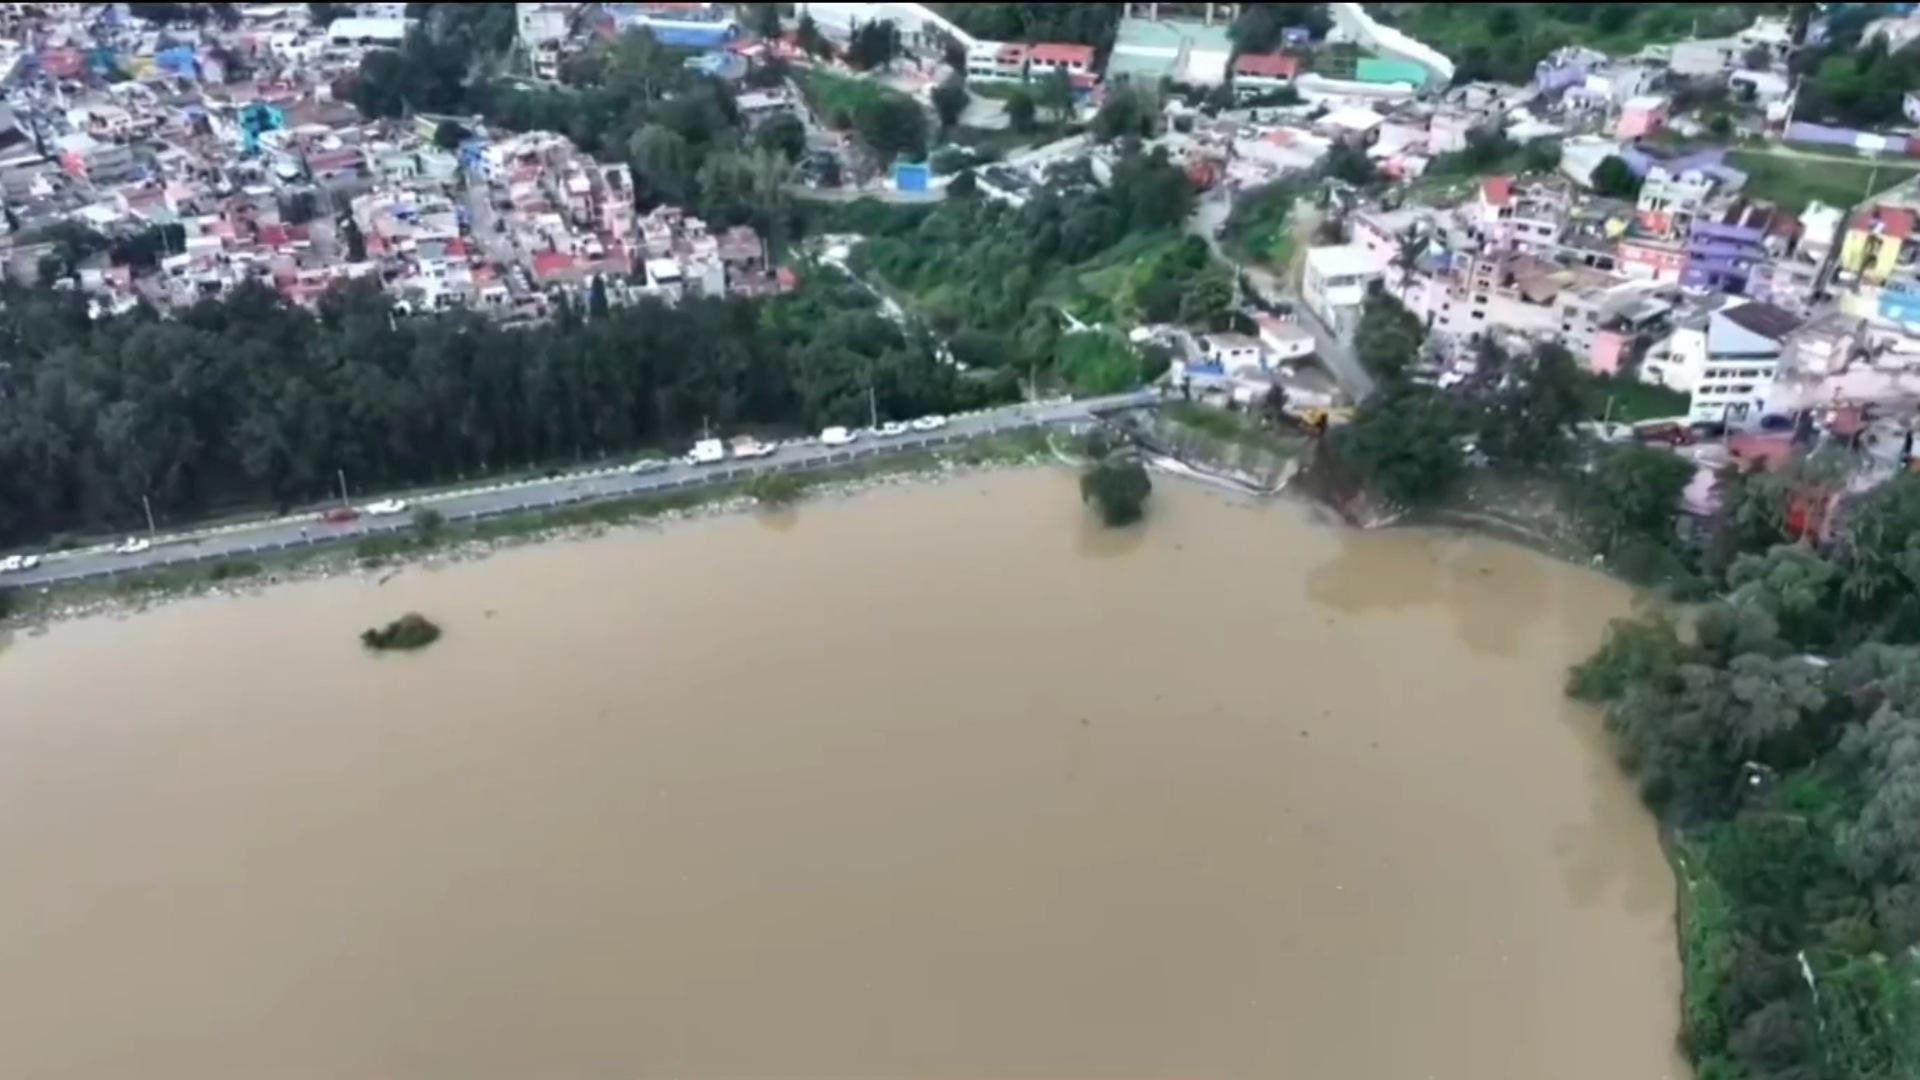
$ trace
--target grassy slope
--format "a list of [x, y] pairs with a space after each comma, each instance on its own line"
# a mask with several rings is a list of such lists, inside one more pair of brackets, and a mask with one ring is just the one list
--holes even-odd
[[1746, 194], [1775, 202], [1794, 214], [1814, 200], [1844, 208], [1853, 206], [1914, 176], [1920, 166], [1902, 162], [1875, 163], [1863, 160], [1857, 164], [1776, 156], [1753, 150], [1735, 150], [1728, 155], [1727, 163], [1750, 174]]

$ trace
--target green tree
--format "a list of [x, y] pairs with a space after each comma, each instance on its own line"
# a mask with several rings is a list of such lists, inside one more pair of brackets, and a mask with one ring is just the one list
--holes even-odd
[[906, 97], [897, 95], [876, 95], [862, 100], [856, 108], [853, 119], [855, 131], [866, 145], [884, 160], [903, 157], [910, 160], [920, 160], [925, 156], [928, 132], [926, 116], [917, 103]]
[[900, 46], [898, 29], [891, 20], [880, 19], [863, 23], [853, 33], [847, 51], [847, 62], [857, 70], [868, 71], [888, 67], [898, 55]]
[[1426, 506], [1447, 497], [1465, 469], [1459, 442], [1465, 426], [1453, 401], [1432, 389], [1408, 383], [1394, 383], [1382, 388], [1360, 408], [1352, 422], [1334, 432], [1331, 443], [1342, 459], [1355, 468], [1371, 488], [1395, 504], [1406, 507]]
[[1568, 351], [1552, 343], [1537, 346], [1531, 364], [1518, 371], [1510, 371], [1505, 385], [1495, 392], [1481, 420], [1479, 446], [1493, 460], [1520, 466], [1542, 466], [1564, 461], [1570, 453], [1572, 426], [1586, 414], [1583, 374]]
[[1629, 539], [1647, 540], [1663, 546], [1672, 542], [1680, 496], [1695, 473], [1693, 464], [1668, 452], [1647, 447], [1634, 446], [1615, 449], [1602, 456], [1578, 486], [1581, 505], [1591, 537], [1602, 552], [1613, 552]]
[[1005, 102], [1005, 109], [1011, 128], [1018, 133], [1027, 134], [1035, 130], [1036, 122], [1036, 105], [1034, 97], [1024, 88], [1017, 88], [1010, 93]]
[[1038, 79], [1036, 84], [1037, 104], [1051, 111], [1056, 121], [1063, 123], [1071, 119], [1075, 100], [1074, 89], [1069, 75], [1063, 68], [1054, 67]]
[[1608, 156], [1595, 167], [1590, 178], [1590, 185], [1595, 193], [1603, 197], [1632, 200], [1637, 198], [1641, 182], [1624, 160], [1617, 156]]
[[1353, 143], [1335, 142], [1321, 163], [1326, 175], [1356, 186], [1367, 186], [1377, 179], [1378, 175], [1364, 148]]
[[349, 262], [357, 263], [366, 261], [367, 255], [364, 237], [355, 220], [350, 217], [343, 219], [341, 230], [345, 243]]
[[775, 151], [790, 161], [797, 161], [806, 151], [806, 133], [804, 124], [799, 118], [791, 114], [781, 114], [764, 121], [753, 133], [753, 143], [760, 148]]
[[465, 126], [454, 120], [443, 120], [435, 128], [433, 139], [434, 144], [444, 150], [451, 151], [456, 150], [472, 134]]
[[1398, 301], [1379, 289], [1375, 289], [1366, 297], [1361, 319], [1354, 336], [1355, 354], [1363, 366], [1376, 377], [1383, 379], [1398, 378], [1419, 356], [1425, 331], [1418, 318]]
[[781, 36], [781, 27], [778, 3], [749, 3], [743, 5], [744, 23], [751, 34], [762, 39], [775, 39]]
[[821, 31], [810, 12], [802, 11], [796, 26], [796, 43], [808, 56], [818, 58], [832, 55], [833, 47]]
[[1151, 481], [1143, 464], [1135, 458], [1109, 455], [1090, 466], [1082, 475], [1080, 484], [1083, 501], [1094, 504], [1104, 524], [1110, 527], [1123, 527], [1139, 521], [1144, 515], [1145, 503], [1151, 492]]
[[657, 123], [649, 123], [633, 134], [628, 148], [633, 167], [648, 193], [657, 201], [670, 204], [682, 204], [687, 200], [692, 190], [696, 166], [690, 144], [683, 136]]
[[1835, 622], [1841, 603], [1840, 570], [1805, 546], [1782, 544], [1762, 555], [1742, 554], [1735, 560], [1727, 574], [1734, 604], [1753, 604], [1767, 611], [1779, 622], [1783, 636], [1799, 647], [1820, 647], [1832, 641], [1837, 629]]
[[1126, 80], [1110, 88], [1105, 100], [1096, 114], [1092, 126], [1096, 138], [1104, 143], [1130, 136], [1137, 137], [1151, 134], [1154, 111], [1144, 92], [1135, 86], [1132, 81]]
[[957, 71], [936, 86], [931, 93], [932, 104], [943, 128], [951, 128], [957, 124], [969, 101], [969, 96], [964, 75]]

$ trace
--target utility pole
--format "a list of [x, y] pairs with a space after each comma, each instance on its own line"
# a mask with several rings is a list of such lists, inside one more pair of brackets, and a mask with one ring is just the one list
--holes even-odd
[[346, 476], [343, 467], [336, 470], [340, 488], [340, 494], [343, 508], [350, 508], [350, 500]]
[[149, 496], [143, 494], [142, 501], [148, 525], [150, 541], [157, 539], [157, 530]]
[[868, 389], [870, 420], [870, 428], [876, 430], [880, 427], [877, 415], [877, 399], [874, 386], [870, 380]]

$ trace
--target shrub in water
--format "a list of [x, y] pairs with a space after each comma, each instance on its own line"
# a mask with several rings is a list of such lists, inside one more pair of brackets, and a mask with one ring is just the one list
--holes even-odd
[[381, 628], [370, 628], [362, 632], [361, 639], [364, 646], [375, 651], [420, 649], [436, 641], [441, 635], [440, 627], [419, 613], [409, 613]]

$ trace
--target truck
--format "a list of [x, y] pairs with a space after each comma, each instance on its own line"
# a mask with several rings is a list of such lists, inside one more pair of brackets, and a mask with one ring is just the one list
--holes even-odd
[[688, 464], [699, 465], [716, 463], [724, 460], [726, 456], [725, 444], [719, 439], [708, 438], [697, 441], [687, 458]]
[[731, 440], [731, 451], [734, 458], [744, 460], [766, 457], [772, 455], [776, 449], [774, 445], [761, 442], [749, 435], [740, 435]]

